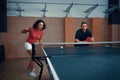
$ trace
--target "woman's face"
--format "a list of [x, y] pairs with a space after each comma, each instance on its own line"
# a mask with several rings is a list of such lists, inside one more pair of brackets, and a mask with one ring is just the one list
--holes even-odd
[[38, 25], [38, 29], [42, 30], [43, 28], [43, 22], [40, 22]]

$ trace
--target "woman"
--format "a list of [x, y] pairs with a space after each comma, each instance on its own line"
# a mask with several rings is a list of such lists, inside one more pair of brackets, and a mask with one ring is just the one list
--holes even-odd
[[46, 29], [46, 25], [44, 21], [42, 20], [38, 20], [32, 25], [34, 26], [26, 28], [21, 31], [23, 33], [29, 33], [28, 37], [25, 43], [25, 45], [24, 45], [27, 52], [31, 57], [31, 59], [28, 66], [28, 74], [32, 77], [36, 77], [37, 76], [34, 72], [34, 68], [33, 70], [34, 66], [33, 55], [35, 55], [35, 48], [34, 43], [36, 43], [39, 39], [39, 44], [42, 45], [42, 40], [43, 30]]

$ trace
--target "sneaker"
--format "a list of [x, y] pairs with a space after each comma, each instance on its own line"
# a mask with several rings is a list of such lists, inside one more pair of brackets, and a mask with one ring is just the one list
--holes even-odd
[[32, 71], [33, 71], [34, 73], [35, 69], [34, 67]]
[[29, 72], [28, 75], [34, 78], [38, 76], [32, 71], [33, 72]]
[[37, 76], [34, 71], [35, 71], [34, 67], [32, 71], [30, 71], [27, 67], [27, 71], [28, 75], [34, 78], [37, 77]]

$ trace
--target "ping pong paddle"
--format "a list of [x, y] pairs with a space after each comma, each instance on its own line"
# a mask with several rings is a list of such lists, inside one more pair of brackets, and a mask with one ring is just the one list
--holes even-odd
[[91, 40], [92, 42], [91, 37], [87, 37], [86, 40], [86, 42], [91, 42]]

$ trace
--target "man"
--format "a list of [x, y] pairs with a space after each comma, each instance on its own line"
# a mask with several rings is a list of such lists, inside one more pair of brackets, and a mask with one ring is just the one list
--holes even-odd
[[[93, 37], [91, 32], [88, 28], [88, 24], [86, 22], [82, 22], [81, 24], [81, 28], [76, 31], [75, 40], [75, 42], [87, 41], [86, 40], [89, 36], [89, 41], [92, 41], [90, 42], [94, 41], [94, 37]], [[78, 45], [74, 45], [77, 46], [88, 46], [88, 44], [76, 44]]]

